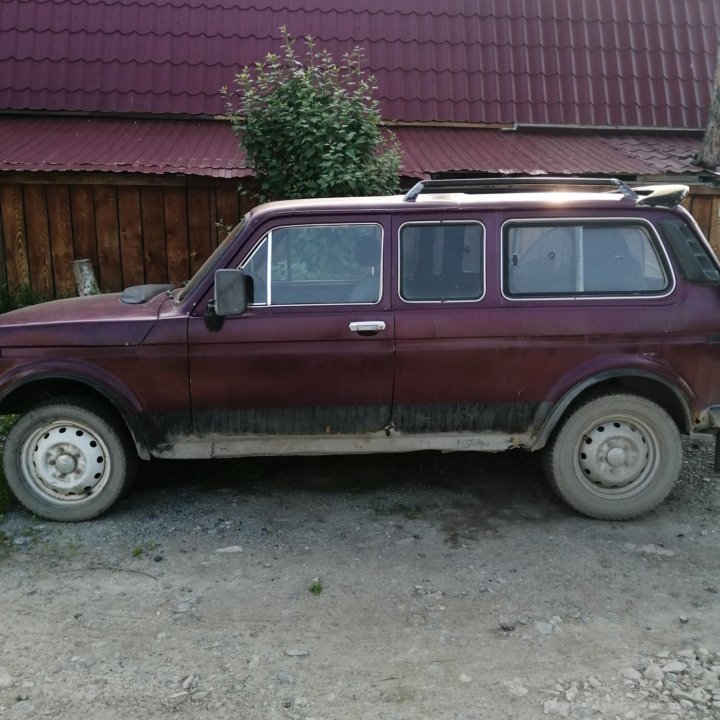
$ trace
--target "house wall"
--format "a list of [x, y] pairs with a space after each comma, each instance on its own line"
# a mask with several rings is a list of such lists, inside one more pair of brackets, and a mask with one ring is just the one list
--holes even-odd
[[[11, 291], [26, 286], [48, 298], [75, 294], [72, 260], [87, 258], [92, 262], [101, 290], [109, 292], [144, 283], [182, 282], [194, 273], [227, 232], [253, 204], [251, 199], [237, 192], [238, 181], [130, 175], [0, 173], [0, 285], [6, 284]], [[690, 210], [716, 252], [720, 256], [720, 188], [695, 186], [683, 204]]]
[[159, 179], [155, 177], [62, 174], [24, 175], [0, 173], [0, 284], [6, 284], [11, 291], [26, 285], [45, 297], [60, 297], [75, 294], [72, 260], [91, 259], [101, 290], [108, 292], [143, 283], [183, 282], [194, 273], [226, 233], [253, 204], [237, 192], [237, 180], [198, 182], [194, 179]]

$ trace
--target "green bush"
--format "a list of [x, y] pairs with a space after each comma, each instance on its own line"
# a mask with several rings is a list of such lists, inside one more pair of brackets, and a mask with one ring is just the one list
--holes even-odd
[[312, 38], [305, 38], [304, 58], [295, 53], [293, 42], [283, 26], [281, 30], [284, 40], [280, 55], [269, 53], [264, 61], [244, 68], [235, 78], [232, 91], [225, 87], [221, 90], [226, 100], [227, 113], [246, 153], [248, 165], [254, 170], [259, 199], [266, 200], [312, 197], [378, 195], [398, 192], [400, 155], [394, 139], [383, 138], [377, 101], [372, 97], [376, 87], [375, 79], [362, 71], [362, 52], [358, 46], [336, 63], [326, 49], [318, 51]]
[[41, 294], [34, 291], [29, 287], [25, 285], [13, 291], [10, 290], [7, 285], [0, 285], [0, 314], [23, 307], [36, 304], [47, 301], [48, 298]]

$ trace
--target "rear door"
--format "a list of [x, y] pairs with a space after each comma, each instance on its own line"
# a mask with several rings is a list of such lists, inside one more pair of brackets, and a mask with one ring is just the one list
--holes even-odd
[[361, 433], [381, 430], [389, 421], [392, 392], [394, 324], [389, 300], [384, 221], [376, 219], [358, 222], [353, 220], [318, 223], [289, 223], [262, 230], [231, 265], [243, 267], [253, 287], [253, 301], [243, 316], [227, 318], [219, 332], [208, 331], [202, 318], [209, 296], [189, 321], [190, 369], [194, 429], [197, 433], [226, 436]]

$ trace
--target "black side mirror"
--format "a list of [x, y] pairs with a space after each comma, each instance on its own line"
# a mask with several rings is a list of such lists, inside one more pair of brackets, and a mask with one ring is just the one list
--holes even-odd
[[239, 269], [222, 269], [215, 272], [214, 298], [214, 308], [217, 315], [224, 317], [241, 315], [247, 310], [247, 279], [243, 271]]
[[204, 317], [206, 327], [212, 332], [218, 332], [222, 327], [225, 317], [241, 315], [246, 311], [248, 299], [248, 279], [241, 269], [222, 269], [215, 272], [214, 298], [209, 301], [207, 310]]

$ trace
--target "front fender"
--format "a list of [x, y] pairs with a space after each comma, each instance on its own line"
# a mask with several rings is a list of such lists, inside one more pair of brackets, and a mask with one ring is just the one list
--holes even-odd
[[21, 363], [7, 369], [0, 377], [0, 413], [8, 408], [8, 402], [19, 393], [30, 388], [33, 384], [46, 382], [73, 383], [87, 388], [107, 401], [120, 415], [131, 433], [138, 452], [143, 459], [149, 459], [147, 438], [142, 424], [139, 420], [143, 415], [144, 409], [137, 395], [114, 375], [95, 365], [79, 359], [51, 358], [39, 358], [28, 362], [25, 358]]

